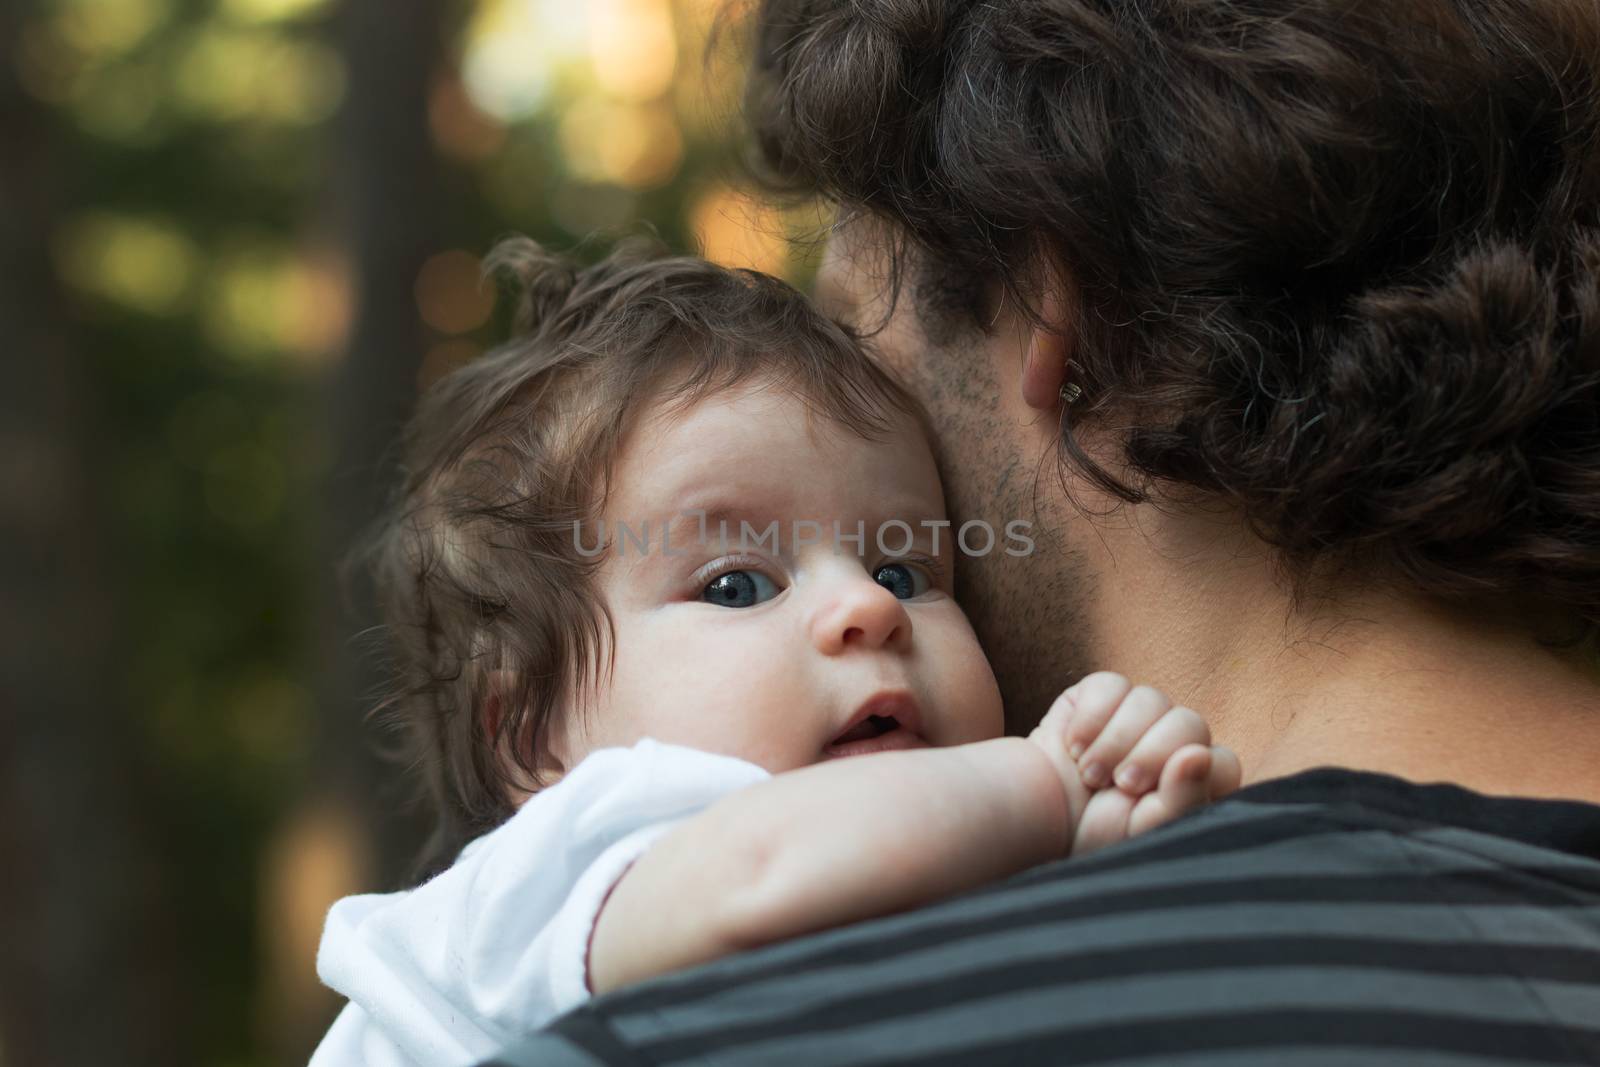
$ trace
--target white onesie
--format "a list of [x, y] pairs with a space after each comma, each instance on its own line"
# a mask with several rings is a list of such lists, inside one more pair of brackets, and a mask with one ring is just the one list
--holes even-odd
[[354, 896], [336, 902], [328, 915], [316, 965], [322, 981], [350, 999], [312, 1057], [311, 1067], [459, 1067], [487, 1058], [587, 998], [587, 946], [601, 903], [628, 866], [671, 826], [722, 797], [770, 777], [768, 772], [746, 761], [645, 739], [631, 747], [596, 750], [557, 784], [536, 794], [506, 823], [468, 845], [452, 866], [418, 888], [403, 892]]

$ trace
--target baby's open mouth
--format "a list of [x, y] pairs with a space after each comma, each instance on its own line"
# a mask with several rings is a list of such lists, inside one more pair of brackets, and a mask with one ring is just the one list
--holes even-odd
[[915, 698], [903, 689], [878, 693], [862, 704], [845, 728], [825, 747], [824, 756], [831, 758], [869, 754], [877, 752], [925, 747], [927, 743], [919, 734], [920, 714]]
[[861, 740], [874, 738], [900, 728], [899, 720], [892, 716], [869, 715], [866, 719], [836, 738], [832, 744], [836, 745]]

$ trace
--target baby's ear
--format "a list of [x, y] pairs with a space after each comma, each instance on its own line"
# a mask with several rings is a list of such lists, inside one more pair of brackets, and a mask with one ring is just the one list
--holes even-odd
[[499, 734], [502, 724], [516, 703], [524, 699], [526, 695], [522, 688], [522, 672], [511, 668], [492, 668], [487, 670], [483, 683], [484, 700], [479, 716], [479, 726], [486, 738], [493, 739]]
[[[502, 727], [515, 705], [527, 696], [521, 689], [521, 673], [513, 669], [494, 669], [489, 672], [479, 724], [484, 744], [491, 746], [507, 785], [509, 799], [518, 806], [537, 790], [552, 785], [565, 774], [565, 766], [558, 753], [564, 751], [558, 724], [553, 722], [547, 726], [545, 743], [535, 743], [525, 722], [511, 724], [523, 737], [501, 737]], [[519, 748], [530, 749], [537, 780], [532, 779], [515, 757]]]
[[486, 690], [486, 696], [479, 724], [484, 738], [492, 743], [496, 737], [503, 715], [504, 698], [500, 688], [492, 678]]

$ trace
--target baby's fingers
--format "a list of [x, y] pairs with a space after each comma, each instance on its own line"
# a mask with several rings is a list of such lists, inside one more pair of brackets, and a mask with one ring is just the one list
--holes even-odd
[[1066, 730], [1075, 716], [1074, 688], [1067, 690], [1058, 696], [1043, 719], [1029, 735], [1029, 740], [1040, 747], [1051, 761], [1063, 782], [1076, 781], [1079, 777], [1075, 761], [1067, 752]]
[[1210, 784], [1216, 762], [1213, 754], [1227, 750], [1209, 748], [1200, 744], [1191, 744], [1183, 747], [1165, 762], [1156, 790], [1138, 799], [1129, 817], [1128, 828], [1129, 836], [1142, 834], [1206, 805], [1210, 799]]
[[[1099, 735], [1081, 756], [1079, 765], [1084, 783], [1091, 789], [1099, 789], [1112, 785], [1112, 772], [1121, 765], [1138, 742], [1171, 708], [1171, 700], [1158, 690], [1140, 685], [1127, 692]], [[1081, 695], [1078, 701], [1081, 715], [1083, 701]]]
[[1218, 800], [1237, 790], [1242, 783], [1242, 768], [1237, 755], [1229, 748], [1222, 746], [1212, 746], [1212, 763], [1209, 778], [1208, 796], [1210, 800]]
[[1071, 855], [1078, 856], [1126, 839], [1130, 831], [1130, 816], [1135, 808], [1135, 800], [1119, 790], [1107, 789], [1094, 794], [1088, 800], [1074, 836]]
[[1209, 729], [1203, 719], [1191, 709], [1181, 706], [1168, 709], [1138, 740], [1115, 770], [1114, 781], [1118, 787], [1136, 796], [1155, 788], [1162, 779], [1164, 768], [1175, 753], [1189, 745], [1208, 745], [1210, 741]]
[[1036, 738], [1049, 738], [1059, 743], [1064, 752], [1067, 747], [1067, 731], [1076, 714], [1075, 695], [1079, 688], [1075, 685], [1057, 696], [1043, 718], [1031, 733]]
[[1094, 743], [1129, 692], [1130, 684], [1126, 678], [1113, 672], [1101, 671], [1086, 676], [1067, 691], [1074, 708], [1066, 724], [1064, 740], [1069, 757], [1076, 760]]

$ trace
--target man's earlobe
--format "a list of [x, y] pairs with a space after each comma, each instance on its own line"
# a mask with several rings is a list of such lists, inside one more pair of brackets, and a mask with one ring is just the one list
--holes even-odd
[[1021, 379], [1021, 385], [1024, 402], [1030, 407], [1040, 411], [1054, 411], [1063, 401], [1063, 390], [1075, 384], [1066, 381], [1068, 363], [1071, 357], [1067, 305], [1059, 285], [1052, 285], [1042, 297], [1040, 307], [1042, 323], [1032, 327]]

